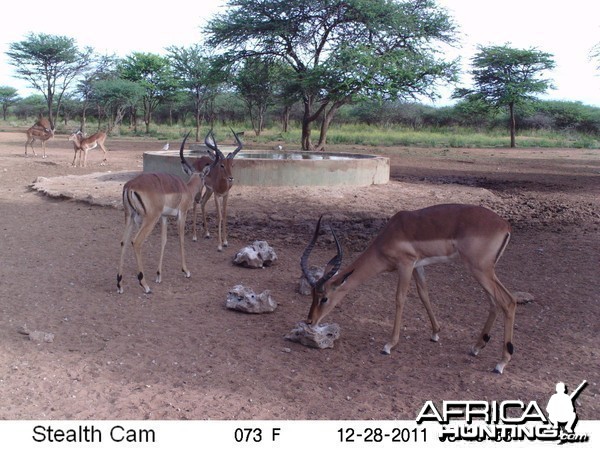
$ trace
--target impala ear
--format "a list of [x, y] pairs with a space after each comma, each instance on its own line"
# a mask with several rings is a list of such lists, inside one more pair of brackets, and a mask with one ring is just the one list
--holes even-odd
[[344, 275], [339, 281], [336, 281], [333, 287], [336, 289], [344, 285], [348, 278], [353, 274], [354, 270], [352, 270]]

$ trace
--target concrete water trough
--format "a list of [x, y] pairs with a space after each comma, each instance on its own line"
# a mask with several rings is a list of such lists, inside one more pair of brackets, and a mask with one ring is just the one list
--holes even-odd
[[[353, 185], [362, 186], [388, 183], [390, 174], [389, 158], [367, 154], [285, 151], [249, 150], [243, 149], [235, 158], [233, 173], [236, 185], [257, 186], [318, 186]], [[181, 169], [178, 151], [151, 151], [143, 153], [143, 171], [148, 172], [165, 172], [186, 178]], [[205, 146], [200, 144], [192, 144], [189, 150], [184, 152], [185, 157], [191, 161], [207, 154]], [[223, 146], [219, 148], [226, 155], [234, 149]]]

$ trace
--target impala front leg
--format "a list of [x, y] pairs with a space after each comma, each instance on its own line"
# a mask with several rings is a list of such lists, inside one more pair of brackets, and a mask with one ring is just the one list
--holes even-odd
[[228, 193], [223, 196], [223, 203], [222, 218], [221, 220], [223, 224], [223, 245], [224, 247], [228, 247], [227, 224], [227, 211]]
[[206, 208], [205, 210], [206, 204], [212, 195], [212, 191], [208, 188], [203, 195], [202, 197], [201, 204], [201, 210], [203, 222], [204, 236], [206, 239], [210, 238], [206, 216]]
[[178, 229], [179, 237], [180, 249], [182, 264], [182, 271], [186, 278], [190, 278], [191, 274], [187, 267], [185, 258], [184, 237], [185, 233], [186, 213], [181, 213], [177, 220]]
[[220, 253], [223, 249], [222, 230], [222, 228], [223, 217], [222, 212], [221, 205], [219, 201], [219, 196], [215, 194], [214, 196], [216, 208], [216, 214], [218, 225], [218, 250]]
[[385, 344], [382, 353], [390, 355], [391, 351], [398, 343], [400, 338], [402, 315], [404, 305], [409, 287], [412, 274], [412, 267], [408, 267], [406, 268], [399, 268], [398, 271], [399, 276], [396, 295], [396, 308], [393, 331], [391, 341]]
[[159, 260], [158, 265], [155, 282], [157, 283], [161, 283], [162, 267], [164, 252], [166, 244], [167, 238], [167, 216], [161, 216], [161, 243]]

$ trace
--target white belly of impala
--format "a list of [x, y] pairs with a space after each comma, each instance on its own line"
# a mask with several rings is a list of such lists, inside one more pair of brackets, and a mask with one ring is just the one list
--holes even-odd
[[414, 267], [422, 267], [433, 264], [440, 263], [445, 263], [455, 259], [458, 254], [457, 252], [449, 255], [437, 256], [433, 256], [420, 259], [415, 262]]
[[173, 208], [171, 208], [166, 206], [163, 208], [162, 215], [165, 216], [178, 216], [179, 214], [179, 209]]

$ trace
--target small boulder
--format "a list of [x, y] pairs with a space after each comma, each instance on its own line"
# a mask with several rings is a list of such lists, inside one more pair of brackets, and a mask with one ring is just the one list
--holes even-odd
[[249, 313], [256, 314], [273, 312], [277, 308], [277, 303], [272, 298], [269, 291], [267, 290], [258, 295], [254, 293], [254, 291], [241, 285], [235, 285], [230, 291], [227, 296], [226, 303], [226, 308]]
[[285, 339], [310, 347], [322, 349], [325, 348], [333, 348], [335, 339], [336, 341], [340, 336], [340, 326], [334, 323], [326, 324], [321, 324], [317, 326], [313, 326], [309, 325], [305, 322], [299, 322], [291, 332], [285, 336]]
[[250, 268], [261, 268], [272, 265], [277, 260], [277, 256], [272, 247], [270, 247], [266, 241], [254, 241], [252, 244], [241, 249], [235, 256], [233, 260], [234, 264]]

